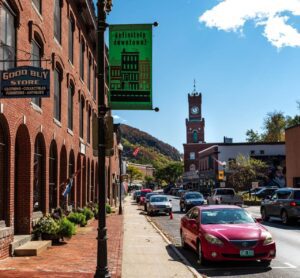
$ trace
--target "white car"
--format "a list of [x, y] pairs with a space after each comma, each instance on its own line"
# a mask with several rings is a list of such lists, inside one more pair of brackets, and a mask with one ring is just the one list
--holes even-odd
[[170, 201], [167, 196], [163, 195], [155, 195], [151, 196], [149, 201], [147, 204], [147, 214], [150, 215], [161, 213], [163, 213], [170, 214], [172, 211], [172, 205]]

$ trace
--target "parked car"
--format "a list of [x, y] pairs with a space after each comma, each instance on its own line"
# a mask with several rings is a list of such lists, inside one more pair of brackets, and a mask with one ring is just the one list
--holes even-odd
[[261, 189], [251, 194], [253, 196], [255, 196], [259, 198], [263, 199], [268, 196], [272, 196], [275, 191], [278, 190], [278, 187], [261, 187], [263, 188], [259, 188]]
[[179, 198], [180, 197], [187, 191], [183, 189], [179, 189], [176, 194]]
[[144, 206], [144, 210], [147, 211], [147, 204], [149, 201], [151, 196], [155, 195], [159, 195], [158, 194], [157, 192], [150, 192], [146, 194], [145, 199]]
[[147, 207], [147, 211], [148, 215], [150, 215], [157, 214], [161, 212], [163, 213], [170, 214], [172, 210], [172, 205], [170, 201], [167, 196], [163, 195], [154, 195], [152, 196], [151, 196]]
[[139, 201], [139, 205], [144, 206], [145, 200], [145, 198], [146, 194], [152, 192], [152, 190], [150, 189], [142, 189], [141, 192], [140, 200]]
[[134, 193], [136, 194], [135, 197], [136, 202], [139, 203], [141, 195], [141, 191], [139, 190], [138, 190]]
[[272, 236], [265, 227], [260, 224], [261, 219], [253, 219], [250, 214], [241, 207], [229, 205], [213, 205], [209, 206], [197, 206], [191, 209], [181, 220], [180, 231], [182, 246], [190, 245], [197, 253], [199, 262], [204, 265], [207, 261], [227, 261], [231, 260], [238, 261], [254, 261], [259, 260], [266, 265], [270, 264], [272, 259], [274, 259], [276, 254], [276, 246]]
[[271, 197], [267, 198], [262, 201], [260, 211], [261, 209], [261, 216], [264, 221], [268, 221], [270, 217], [280, 217], [284, 224], [294, 223], [300, 219], [300, 189], [294, 188], [283, 188], [275, 191]]
[[185, 211], [186, 212], [193, 207], [199, 205], [203, 205], [205, 202], [205, 200], [202, 194], [198, 192], [187, 192], [181, 197], [180, 202], [180, 210], [181, 212]]
[[209, 205], [214, 204], [224, 204], [237, 205], [242, 206], [243, 202], [243, 200], [242, 196], [237, 195], [234, 189], [232, 188], [217, 188], [213, 190], [211, 196], [207, 197], [207, 202]]

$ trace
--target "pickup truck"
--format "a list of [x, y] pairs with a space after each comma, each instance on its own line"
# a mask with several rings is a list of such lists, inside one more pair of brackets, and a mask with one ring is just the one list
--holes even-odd
[[243, 204], [243, 198], [235, 193], [235, 190], [232, 188], [217, 188], [215, 189], [214, 189], [211, 195], [207, 199], [207, 204], [209, 205], [218, 204], [222, 204], [237, 205], [242, 206]]

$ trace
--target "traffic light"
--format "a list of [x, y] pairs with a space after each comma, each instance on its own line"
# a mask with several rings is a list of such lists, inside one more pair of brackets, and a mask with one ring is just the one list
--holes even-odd
[[218, 173], [218, 180], [222, 180], [223, 182], [224, 178], [224, 170], [219, 170]]

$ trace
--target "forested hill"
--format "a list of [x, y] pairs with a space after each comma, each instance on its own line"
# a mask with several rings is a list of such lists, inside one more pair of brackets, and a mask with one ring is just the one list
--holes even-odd
[[[124, 147], [123, 154], [124, 157], [127, 157], [128, 161], [136, 163], [145, 164], [152, 164], [155, 168], [159, 168], [166, 165], [168, 163], [174, 161], [180, 161], [181, 157], [179, 151], [175, 148], [166, 143], [161, 141], [147, 133], [140, 130], [124, 124], [121, 124], [121, 133], [122, 143]], [[134, 157], [133, 153], [136, 148], [140, 148], [138, 154]]]

